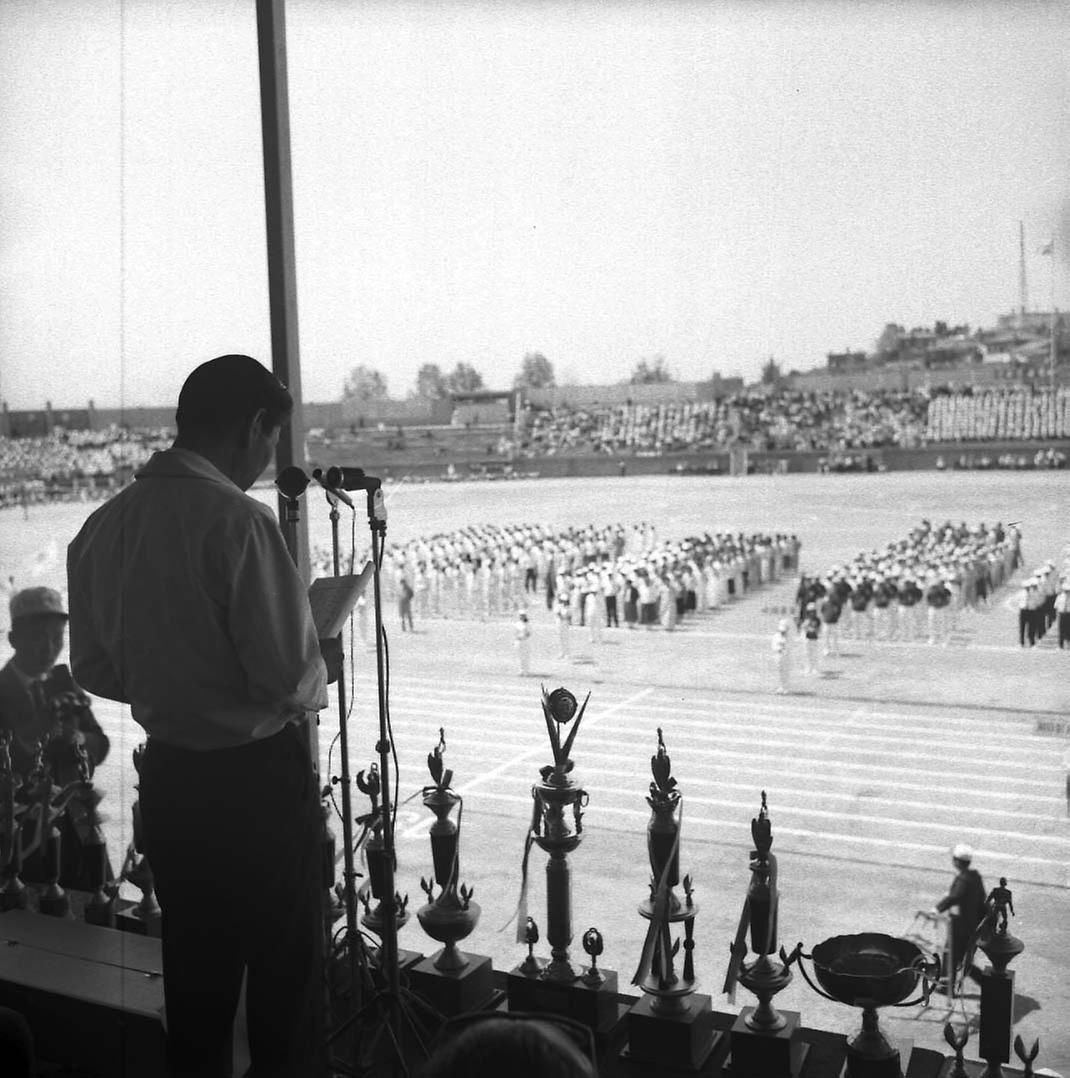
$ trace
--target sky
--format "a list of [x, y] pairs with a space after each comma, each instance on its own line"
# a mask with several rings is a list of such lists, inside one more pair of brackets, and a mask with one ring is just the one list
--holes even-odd
[[[543, 352], [562, 383], [624, 382], [640, 359], [661, 356], [677, 379], [757, 375], [770, 355], [787, 370], [823, 366], [827, 351], [871, 349], [885, 323], [990, 325], [1019, 304], [1019, 222], [1024, 223], [1030, 308], [1070, 304], [1070, 5], [1059, 3], [853, 2], [640, 3], [291, 0], [286, 6], [302, 389], [306, 401], [338, 400], [348, 371], [361, 363], [382, 371], [392, 397], [407, 396], [423, 363], [474, 365], [490, 389], [510, 386], [526, 352]], [[0, 396], [13, 408], [172, 405], [188, 370], [216, 354], [246, 351], [270, 365], [255, 0], [0, 0]], [[1039, 254], [1054, 236], [1055, 259]]]

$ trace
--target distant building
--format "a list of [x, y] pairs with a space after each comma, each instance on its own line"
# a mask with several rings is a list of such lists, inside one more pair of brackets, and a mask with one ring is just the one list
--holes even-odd
[[864, 351], [848, 351], [840, 353], [827, 353], [827, 370], [832, 373], [842, 374], [867, 369], [871, 362], [870, 356]]

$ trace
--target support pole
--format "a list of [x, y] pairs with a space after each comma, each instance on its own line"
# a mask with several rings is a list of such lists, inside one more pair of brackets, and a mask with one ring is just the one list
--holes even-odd
[[[288, 388], [296, 403], [292, 419], [282, 431], [276, 453], [276, 473], [291, 465], [304, 467], [304, 423], [299, 350], [295, 251], [289, 123], [284, 0], [256, 0], [259, 61], [271, 346], [273, 372]], [[294, 545], [290, 552], [303, 578], [308, 582], [310, 575], [307, 523], [303, 519], [290, 540]], [[283, 496], [279, 494], [279, 516], [284, 516]]]

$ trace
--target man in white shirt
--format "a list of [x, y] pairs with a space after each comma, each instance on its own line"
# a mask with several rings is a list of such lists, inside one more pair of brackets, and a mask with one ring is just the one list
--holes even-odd
[[129, 704], [132, 716], [149, 734], [139, 786], [145, 845], [161, 906], [169, 1071], [173, 1076], [229, 1074], [229, 1037], [245, 974], [250, 1052], [256, 1075], [295, 1076], [313, 1073], [322, 1042], [322, 930], [318, 791], [301, 726], [307, 713], [327, 706], [328, 658], [335, 677], [342, 661], [337, 640], [320, 650], [306, 592], [271, 509], [245, 494], [269, 463], [294, 402], [274, 376], [251, 357], [230, 355], [209, 361], [192, 371], [181, 390], [176, 417], [178, 435], [171, 449], [156, 453], [127, 488], [91, 515], [68, 549], [71, 658], [75, 676], [90, 692]]

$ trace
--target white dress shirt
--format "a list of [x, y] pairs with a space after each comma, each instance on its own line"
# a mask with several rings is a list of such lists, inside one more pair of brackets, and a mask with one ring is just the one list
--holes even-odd
[[177, 747], [203, 751], [236, 746], [269, 736], [327, 703], [327, 678], [306, 592], [271, 509], [244, 493], [203, 456], [189, 450], [171, 449], [155, 454], [127, 488], [92, 514], [68, 548], [71, 662], [75, 679], [91, 693], [130, 703], [132, 716], [152, 736]]

